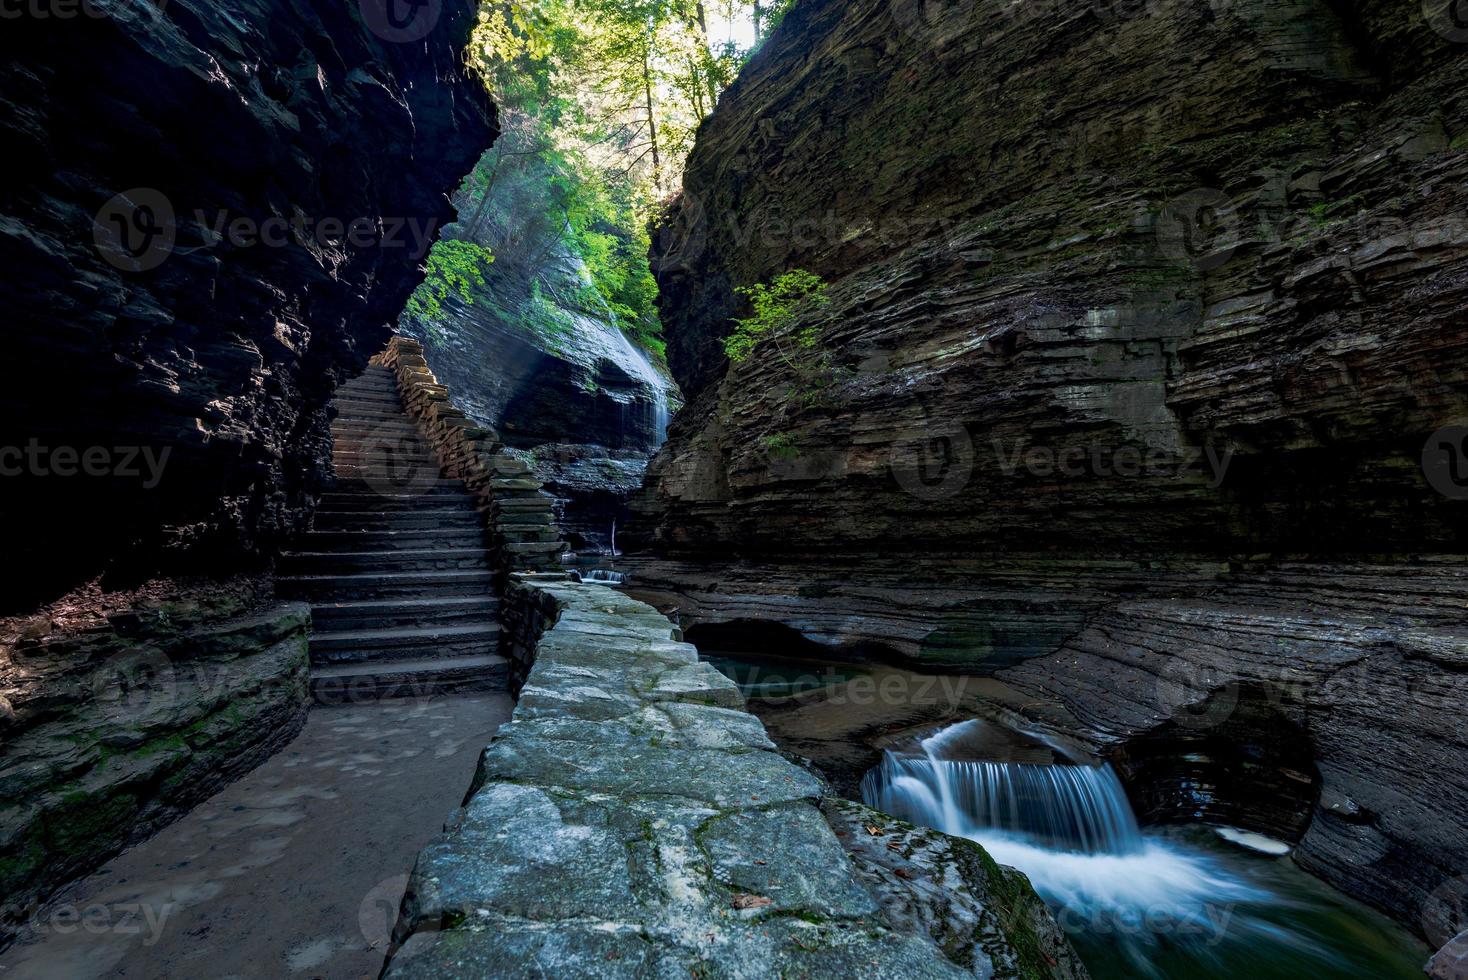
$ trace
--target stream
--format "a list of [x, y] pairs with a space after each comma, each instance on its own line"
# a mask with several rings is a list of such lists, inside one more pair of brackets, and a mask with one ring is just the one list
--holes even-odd
[[[1420, 978], [1428, 950], [1404, 929], [1299, 869], [1289, 856], [1290, 845], [1244, 831], [1201, 824], [1140, 827], [1120, 779], [1112, 769], [1041, 733], [1016, 731], [991, 721], [970, 719], [929, 723], [910, 736], [874, 739], [884, 745], [879, 763], [843, 791], [902, 819], [979, 842], [998, 861], [1025, 871], [1097, 980], [1144, 977], [1174, 980], [1321, 978]], [[916, 690], [923, 675], [879, 666], [784, 664], [767, 657], [711, 651], [707, 659], [739, 684], [782, 748], [847, 767], [854, 755], [826, 746], [840, 737], [835, 719], [850, 712], [837, 693], [855, 677], [906, 675], [909, 689]], [[865, 734], [882, 730], [873, 718], [888, 712], [899, 725], [921, 716], [908, 705], [891, 703], [866, 712]], [[950, 713], [971, 705], [968, 692], [934, 708]], [[871, 745], [854, 747], [870, 759]]]

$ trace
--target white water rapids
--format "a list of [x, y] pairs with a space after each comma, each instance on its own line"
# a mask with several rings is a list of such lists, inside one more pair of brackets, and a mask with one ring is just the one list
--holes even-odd
[[[1118, 777], [1110, 766], [988, 761], [953, 758], [988, 722], [966, 720], [921, 740], [914, 751], [889, 751], [861, 784], [866, 804], [914, 823], [979, 842], [997, 862], [1022, 870], [1049, 904], [1096, 976], [1177, 978], [1298, 976], [1367, 977], [1397, 976], [1399, 949], [1354, 948], [1357, 910], [1280, 859], [1198, 845], [1196, 838], [1141, 830]], [[1257, 835], [1227, 834], [1262, 851]]]

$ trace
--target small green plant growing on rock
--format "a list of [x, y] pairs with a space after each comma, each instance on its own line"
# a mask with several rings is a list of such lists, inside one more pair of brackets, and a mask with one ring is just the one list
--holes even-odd
[[406, 313], [421, 322], [429, 324], [443, 315], [442, 303], [451, 293], [467, 305], [472, 305], [474, 290], [485, 285], [485, 269], [495, 261], [490, 249], [472, 242], [455, 240], [442, 240], [434, 244], [428, 255], [425, 278], [407, 302]]
[[802, 269], [796, 269], [778, 276], [772, 281], [735, 290], [751, 302], [753, 316], [734, 319], [735, 331], [724, 342], [725, 353], [735, 364], [747, 361], [764, 341], [769, 340], [774, 353], [789, 367], [799, 370], [802, 353], [816, 348], [821, 322], [810, 315], [828, 304], [827, 285], [819, 276]]
[[785, 460], [793, 459], [799, 456], [799, 450], [795, 447], [793, 438], [790, 433], [776, 433], [765, 437], [763, 441], [764, 448], [769, 458]]

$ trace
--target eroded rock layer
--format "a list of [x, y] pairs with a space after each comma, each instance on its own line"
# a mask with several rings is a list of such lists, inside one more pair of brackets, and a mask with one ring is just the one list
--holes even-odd
[[[1464, 506], [1430, 486], [1419, 464], [1429, 435], [1468, 416], [1468, 221], [1464, 48], [1434, 32], [1417, 2], [1342, 4], [1178, 1], [1115, 8], [959, 4], [802, 2], [721, 102], [690, 157], [681, 208], [658, 240], [670, 365], [690, 401], [649, 477], [649, 532], [663, 547], [704, 551], [1032, 549], [1055, 546], [1094, 552], [1196, 549], [1382, 550], [1463, 545], [1468, 536]], [[739, 310], [734, 291], [800, 266], [832, 283], [817, 350], [793, 360], [763, 351], [729, 371], [720, 343]]]
[[49, 893], [167, 825], [287, 744], [305, 725], [310, 608], [300, 603], [272, 603], [244, 610], [232, 598], [205, 609], [194, 603], [162, 603], [114, 614], [105, 626], [86, 631], [21, 638], [0, 648], [0, 886], [6, 901], [0, 912], [0, 948]]
[[[0, 84], [0, 126], [11, 171], [0, 194], [0, 262], [5, 268], [7, 382], [0, 390], [1, 446], [39, 449], [32, 459], [5, 458], [4, 505], [11, 557], [27, 569], [26, 581], [3, 601], [20, 608], [122, 555], [145, 566], [157, 547], [226, 566], [242, 553], [265, 553], [305, 521], [309, 496], [329, 471], [328, 403], [334, 382], [363, 368], [418, 279], [421, 255], [452, 211], [446, 197], [494, 136], [493, 112], [480, 82], [467, 76], [462, 56], [475, 6], [465, 0], [422, 5], [406, 28], [388, 22], [382, 4], [95, 0], [60, 15], [42, 6], [6, 21]], [[71, 476], [90, 450], [89, 476]]]

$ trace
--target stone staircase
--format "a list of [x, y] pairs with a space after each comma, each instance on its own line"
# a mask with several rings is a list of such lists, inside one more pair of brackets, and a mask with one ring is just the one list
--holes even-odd
[[445, 479], [415, 421], [404, 410], [392, 371], [383, 367], [373, 367], [337, 391], [333, 460], [337, 479], [332, 491], [323, 496], [312, 527], [298, 551], [283, 556], [278, 579], [279, 593], [311, 603], [314, 629], [310, 645], [312, 695], [323, 703], [425, 695], [454, 691], [505, 689], [508, 676], [507, 662], [499, 654], [499, 601], [495, 594], [482, 517], [469, 490], [458, 480]]

